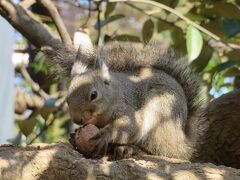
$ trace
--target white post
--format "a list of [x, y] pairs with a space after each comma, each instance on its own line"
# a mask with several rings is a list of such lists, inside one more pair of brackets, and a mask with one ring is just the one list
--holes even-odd
[[7, 139], [13, 138], [14, 132], [14, 70], [12, 60], [13, 47], [14, 39], [14, 29], [10, 26], [6, 20], [4, 20], [0, 15], [0, 144], [7, 143]]

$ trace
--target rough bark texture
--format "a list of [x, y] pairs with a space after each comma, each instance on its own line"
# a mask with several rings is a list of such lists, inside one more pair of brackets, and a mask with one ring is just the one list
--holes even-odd
[[0, 147], [0, 175], [1, 179], [22, 179], [26, 180], [39, 179], [55, 179], [62, 179], [66, 180], [71, 179], [185, 179], [183, 180], [192, 179], [190, 180], [199, 179], [227, 179], [231, 180], [236, 179], [240, 179], [240, 170], [221, 166], [216, 166], [212, 164], [205, 164], [191, 163], [175, 159], [170, 159], [161, 157], [151, 156], [136, 157], [135, 159], [131, 159], [116, 161], [96, 160], [86, 159], [80, 154], [67, 145], [62, 143], [48, 145], [46, 144], [38, 144], [25, 148], [4, 146]]

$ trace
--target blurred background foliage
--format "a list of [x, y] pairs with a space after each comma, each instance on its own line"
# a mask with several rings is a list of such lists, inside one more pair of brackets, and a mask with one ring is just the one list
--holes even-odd
[[[165, 0], [147, 1], [151, 3], [133, 2], [121, 2], [80, 0], [76, 1], [72, 0], [56, 0], [54, 2], [62, 17], [72, 38], [76, 32], [83, 30], [88, 33], [96, 45], [100, 45], [112, 41], [127, 41], [146, 44], [151, 40], [157, 40], [162, 42], [166, 48], [171, 47], [175, 48], [179, 54], [187, 57], [189, 63], [199, 74], [203, 80], [205, 89], [210, 100], [215, 97], [239, 87], [240, 71], [240, 0]], [[17, 34], [17, 40], [15, 52], [28, 53], [28, 63], [24, 65], [16, 66], [15, 84], [16, 90], [15, 103], [16, 137], [10, 140], [14, 144], [30, 144], [34, 142], [42, 142], [67, 141], [69, 133], [73, 131], [74, 127], [70, 119], [64, 99], [68, 83], [63, 77], [54, 78], [44, 56], [41, 52], [37, 52], [33, 46], [21, 35]], [[29, 8], [37, 19], [48, 25], [51, 29], [57, 33], [56, 28], [47, 11], [36, 3]]]

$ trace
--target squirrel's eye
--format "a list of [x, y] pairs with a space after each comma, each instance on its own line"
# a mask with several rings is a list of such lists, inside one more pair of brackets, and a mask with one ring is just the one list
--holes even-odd
[[97, 98], [98, 95], [97, 91], [92, 91], [90, 97], [90, 99], [91, 101]]

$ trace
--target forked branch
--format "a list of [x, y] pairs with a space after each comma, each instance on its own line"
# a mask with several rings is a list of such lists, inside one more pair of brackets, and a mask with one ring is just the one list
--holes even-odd
[[13, 3], [12, 1], [8, 0], [0, 0], [0, 15], [4, 17], [11, 25], [28, 39], [32, 44], [38, 48], [42, 47], [43, 46], [49, 46], [53, 47], [57, 44], [61, 43], [61, 41], [56, 37], [53, 34], [48, 27], [41, 23], [36, 20], [29, 15], [25, 9], [24, 9], [19, 5]]

